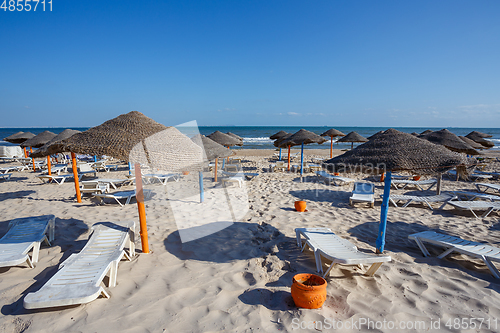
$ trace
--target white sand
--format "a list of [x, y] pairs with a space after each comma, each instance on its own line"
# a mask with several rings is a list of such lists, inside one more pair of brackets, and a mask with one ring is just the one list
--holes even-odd
[[[349, 266], [334, 268], [328, 278], [327, 301], [320, 310], [296, 309], [290, 294], [291, 277], [298, 273], [315, 273], [314, 259], [310, 251], [300, 252], [295, 242], [294, 227], [328, 227], [363, 250], [373, 253], [380, 212], [381, 183], [376, 183], [377, 200], [374, 210], [357, 204], [354, 209], [347, 204], [351, 186], [336, 187], [317, 183], [312, 173], [301, 184], [296, 174], [262, 172], [270, 163], [262, 155], [271, 155], [271, 151], [239, 151], [238, 155], [252, 155], [244, 158], [244, 165], [248, 172], [260, 172], [260, 176], [245, 184], [248, 195], [248, 212], [243, 205], [245, 193], [232, 184], [227, 193], [211, 182], [209, 173], [205, 173], [206, 201], [200, 206], [195, 175], [190, 174], [178, 183], [149, 186], [156, 193], [146, 205], [151, 254], [139, 254], [132, 262], [121, 261], [118, 271], [117, 286], [108, 290], [111, 299], [100, 298], [85, 305], [33, 311], [24, 310], [22, 302], [24, 295], [37, 290], [55, 273], [59, 264], [71, 254], [80, 250], [88, 239], [90, 226], [97, 222], [135, 219], [138, 225], [137, 205], [133, 204], [121, 208], [116, 204], [99, 205], [87, 196], [81, 204], [76, 203], [74, 183], [69, 182], [62, 185], [42, 184], [30, 170], [14, 174], [10, 182], [0, 181], [0, 236], [6, 233], [8, 221], [14, 218], [48, 214], [56, 215], [56, 238], [52, 247], [41, 247], [39, 262], [33, 270], [23, 266], [0, 268], [0, 332], [9, 332], [270, 332], [283, 331], [324, 332], [332, 331], [318, 326], [327, 319], [356, 321], [361, 320], [405, 322], [425, 321], [427, 330], [379, 329], [384, 332], [427, 331], [451, 331], [444, 326], [449, 319], [473, 317], [493, 321], [500, 317], [500, 284], [481, 261], [462, 255], [453, 254], [446, 259], [436, 259], [439, 248], [429, 247], [433, 257], [424, 258], [415, 243], [407, 238], [409, 234], [425, 230], [436, 230], [463, 238], [500, 246], [498, 212], [478, 220], [466, 212], [454, 212], [450, 206], [432, 211], [422, 205], [411, 205], [407, 208], [389, 208], [386, 252], [393, 258], [392, 262], [383, 264], [374, 277], [366, 277], [360, 268]], [[213, 231], [222, 226], [230, 226], [207, 236], [187, 243], [181, 243], [178, 228], [189, 230], [187, 235], [193, 237], [193, 228], [207, 224], [203, 221], [215, 223], [206, 227]], [[444, 190], [474, 189], [473, 183], [444, 180]], [[309, 212], [299, 213], [293, 210], [294, 200], [307, 200]], [[125, 171], [98, 174], [103, 178], [121, 178]], [[327, 150], [308, 151], [307, 158], [329, 154]], [[499, 332], [499, 328], [489, 327], [484, 322], [480, 332]], [[440, 319], [441, 330], [430, 329], [430, 321]], [[317, 329], [297, 329], [301, 321], [304, 328], [315, 324]], [[494, 163], [488, 168], [500, 170], [500, 163]], [[227, 205], [227, 195], [233, 210], [223, 209]], [[136, 245], [140, 249], [140, 237], [136, 236]], [[414, 192], [409, 188], [396, 193]], [[363, 175], [348, 175], [361, 180]]]

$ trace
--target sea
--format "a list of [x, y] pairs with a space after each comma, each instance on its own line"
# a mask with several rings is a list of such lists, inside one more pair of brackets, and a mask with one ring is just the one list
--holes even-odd
[[[218, 130], [224, 133], [231, 132], [243, 138], [243, 147], [233, 147], [233, 149], [276, 149], [273, 145], [273, 140], [269, 139], [271, 135], [282, 130], [290, 133], [294, 133], [303, 128], [319, 135], [331, 128], [326, 126], [307, 127], [293, 126], [199, 126], [199, 134], [208, 135]], [[474, 130], [492, 135], [492, 138], [487, 138], [496, 144], [493, 149], [500, 149], [500, 128], [446, 128], [451, 132], [460, 136], [465, 136], [469, 133]], [[38, 134], [46, 130], [58, 134], [67, 128], [52, 128], [0, 128], [0, 138], [4, 138], [20, 131]], [[345, 134], [354, 131], [364, 137], [368, 137], [382, 130], [386, 130], [388, 127], [334, 127]], [[408, 133], [416, 132], [420, 133], [428, 129], [436, 131], [443, 128], [395, 127], [397, 130]], [[328, 138], [327, 142], [320, 144], [311, 144], [304, 147], [306, 149], [330, 149], [330, 139]], [[351, 143], [334, 143], [334, 149], [345, 149], [350, 148]], [[70, 129], [84, 131], [89, 128], [73, 127]], [[0, 141], [0, 145], [12, 145], [4, 141]], [[354, 146], [359, 145], [354, 142]]]

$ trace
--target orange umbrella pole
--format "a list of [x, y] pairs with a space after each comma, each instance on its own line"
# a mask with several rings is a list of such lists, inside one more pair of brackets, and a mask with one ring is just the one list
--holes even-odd
[[333, 158], [333, 135], [331, 138], [331, 145], [330, 154], [330, 158]]
[[74, 179], [76, 194], [78, 204], [79, 203], [81, 203], [81, 195], [80, 191], [78, 174], [77, 167], [76, 157], [75, 153], [72, 152], [71, 154], [72, 162], [72, 168]]
[[290, 146], [291, 148], [290, 144], [288, 147], [288, 166], [287, 171], [290, 171]]
[[27, 155], [26, 147], [23, 147], [24, 153], [25, 158], [28, 158], [28, 153]]
[[51, 159], [49, 154], [47, 157], [48, 176], [49, 175], [50, 177], [51, 173]]
[[218, 162], [218, 158], [215, 158], [214, 177], [214, 182], [217, 182], [217, 174]]
[[[33, 170], [35, 173], [35, 162], [34, 158], [32, 158]], [[34, 152], [32, 151], [32, 147], [30, 147], [30, 153]]]
[[142, 182], [142, 176], [139, 162], [137, 163], [135, 165], [135, 174], [136, 192], [136, 196], [139, 216], [140, 228], [140, 233], [142, 248], [142, 253], [149, 253], [148, 235], [147, 231], [146, 214], [144, 202], [144, 196]]

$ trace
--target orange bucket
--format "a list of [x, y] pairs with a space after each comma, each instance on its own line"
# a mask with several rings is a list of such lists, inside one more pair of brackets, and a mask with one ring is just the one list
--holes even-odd
[[295, 207], [296, 211], [301, 212], [302, 212], [306, 211], [306, 207], [307, 205], [305, 201], [295, 201]]
[[413, 176], [413, 180], [416, 181], [420, 180], [421, 176]]
[[326, 280], [319, 276], [312, 274], [298, 274], [293, 277], [293, 282], [291, 288], [291, 294], [295, 304], [298, 307], [310, 309], [316, 309], [321, 307], [326, 300], [326, 288], [327, 284]]

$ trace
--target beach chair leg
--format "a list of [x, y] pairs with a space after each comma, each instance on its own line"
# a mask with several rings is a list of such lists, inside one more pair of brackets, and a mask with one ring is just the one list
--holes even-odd
[[402, 207], [405, 208], [411, 203], [413, 202], [413, 199], [408, 200]]
[[34, 265], [31, 260], [28, 254], [26, 262], [28, 264], [29, 268], [34, 268]]
[[117, 276], [118, 264], [120, 260], [117, 260], [111, 264], [110, 271], [108, 287], [111, 288], [111, 287], [115, 287], [116, 285]]
[[431, 211], [433, 210], [433, 209], [429, 202], [428, 201], [424, 201], [424, 203], [428, 206]]
[[431, 190], [437, 183], [433, 183], [427, 190]]
[[314, 252], [316, 264], [317, 272], [321, 274], [323, 274], [322, 262], [321, 261], [321, 256], [319, 252], [315, 250]]
[[[121, 207], [125, 207], [124, 206], [118, 199], [119, 198], [114, 197], [114, 199]], [[128, 198], [126, 204], [127, 204], [129, 200]]]
[[101, 293], [99, 294], [105, 298], [109, 299], [110, 297], [108, 293], [102, 288], [101, 289]]
[[449, 254], [455, 250], [455, 247], [452, 247], [448, 249], [438, 256], [437, 258], [442, 259], [444, 258]]
[[135, 234], [134, 230], [129, 230], [129, 254], [130, 258], [134, 258], [135, 256]]
[[446, 206], [448, 202], [445, 202], [437, 209], [441, 210]]
[[[39, 252], [41, 242], [35, 242], [32, 251], [33, 251], [31, 260], [33, 264], [37, 263], [38, 262]], [[45, 238], [46, 240], [46, 237]]]
[[490, 270], [492, 274], [493, 274], [495, 278], [499, 279], [500, 278], [500, 274], [496, 267], [494, 265], [489, 258], [484, 257], [486, 256], [481, 256], [482, 259]]
[[486, 211], [486, 212], [480, 217], [485, 218], [494, 210], [494, 207], [492, 207]]
[[423, 243], [420, 238], [415, 237], [415, 240], [417, 244], [422, 252], [424, 256], [425, 257], [426, 257], [430, 255], [428, 251]]
[[382, 264], [382, 262], [378, 262], [380, 263], [373, 263], [366, 273], [364, 274], [367, 276], [373, 276], [378, 269], [379, 269]]
[[323, 278], [327, 277], [330, 272], [337, 264], [338, 263], [334, 263], [332, 262], [330, 266], [323, 276], [322, 276]]
[[474, 211], [470, 208], [468, 210], [477, 218], [479, 218]]
[[300, 248], [302, 247], [301, 241], [300, 232], [299, 230], [295, 230], [296, 234], [296, 235], [297, 246]]

